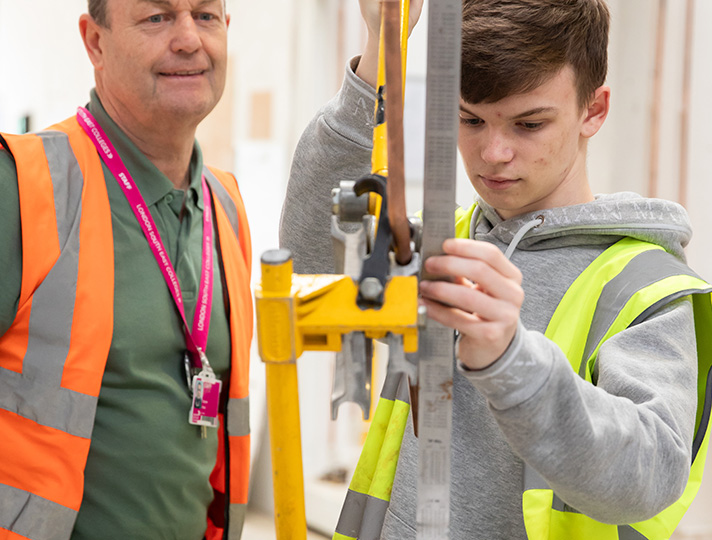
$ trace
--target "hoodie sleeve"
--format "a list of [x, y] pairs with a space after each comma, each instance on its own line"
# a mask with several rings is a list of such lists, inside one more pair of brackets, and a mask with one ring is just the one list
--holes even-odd
[[599, 377], [595, 386], [575, 375], [561, 349], [538, 332], [528, 331], [521, 326], [508, 350], [496, 363], [481, 372], [462, 372], [474, 386], [486, 396], [491, 410], [513, 450], [542, 476], [565, 503], [599, 521], [617, 524], [631, 523], [648, 519], [676, 501], [684, 490], [689, 473], [696, 407], [697, 362], [692, 304], [688, 297], [671, 303], [643, 322], [612, 337], [601, 346], [598, 357]]
[[335, 271], [330, 234], [331, 192], [343, 180], [356, 180], [370, 172], [375, 92], [370, 86], [358, 78], [354, 72], [360, 58], [354, 58], [347, 67], [344, 83], [339, 93], [318, 113], [305, 130], [295, 150], [280, 225], [280, 246], [292, 250], [295, 273], [322, 273]]

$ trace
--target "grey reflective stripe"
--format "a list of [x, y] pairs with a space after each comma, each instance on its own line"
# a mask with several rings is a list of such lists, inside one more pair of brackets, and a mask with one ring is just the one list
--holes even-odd
[[368, 496], [365, 509], [363, 516], [363, 520], [359, 536], [359, 540], [378, 540], [380, 539], [384, 521], [389, 504], [389, 502], [373, 496]]
[[227, 536], [228, 540], [241, 540], [242, 532], [246, 514], [247, 506], [244, 504], [230, 504], [229, 507], [228, 534]]
[[618, 534], [619, 540], [649, 540], [643, 535], [634, 529], [630, 526], [626, 525], [618, 526]]
[[605, 285], [598, 300], [579, 369], [579, 375], [585, 378], [586, 361], [593, 353], [619, 314], [635, 293], [665, 278], [677, 275], [687, 275], [698, 277], [686, 265], [663, 250], [653, 249], [641, 253], [633, 258], [622, 271]]
[[227, 428], [229, 436], [245, 436], [250, 434], [249, 413], [250, 415], [249, 404], [249, 397], [239, 399], [235, 398], [229, 398], [227, 406]]
[[368, 497], [366, 493], [361, 493], [348, 489], [335, 531], [345, 536], [353, 538], [357, 538], [362, 523]]
[[376, 540], [380, 538], [384, 520], [389, 505], [388, 501], [349, 489], [335, 531], [341, 535], [362, 540]]
[[524, 490], [543, 489], [551, 489], [548, 484], [539, 473], [526, 463], [524, 465]]
[[664, 298], [655, 303], [642, 312], [630, 325], [631, 326], [637, 325], [647, 319], [651, 314], [655, 312], [663, 306], [681, 298], [694, 294], [708, 293], [712, 292], [712, 288], [705, 289], [697, 288], [679, 291]]
[[554, 492], [552, 502], [552, 509], [562, 512], [577, 513], [582, 513], [577, 510], [571, 506], [566, 503], [555, 494]]
[[56, 221], [59, 232], [61, 251], [59, 257], [32, 297], [28, 342], [21, 373], [0, 368], [0, 408], [13, 412], [42, 425], [58, 429], [78, 437], [90, 438], [98, 398], [78, 393], [61, 387], [64, 366], [70, 347], [71, 332], [76, 295], [79, 257], [82, 175], [74, 155], [68, 147], [67, 136], [59, 133], [51, 133], [43, 137], [43, 141], [50, 150], [48, 156], [55, 198], [60, 203], [56, 208]]
[[391, 373], [387, 373], [380, 396], [382, 398], [390, 400], [399, 400], [404, 402], [410, 404], [408, 377], [404, 372], [393, 372]]
[[[57, 227], [59, 239], [60, 250], [63, 250], [71, 231], [72, 220], [68, 219], [72, 212], [77, 212], [80, 208], [80, 203], [83, 185], [81, 170], [70, 146], [68, 136], [61, 132], [43, 132], [38, 134], [42, 141], [48, 162], [50, 173], [53, 180], [54, 200], [57, 217]], [[60, 179], [71, 179], [68, 181], [54, 181]]]
[[25, 537], [30, 540], [65, 540], [70, 538], [78, 512], [33, 494], [5, 485], [0, 485], [0, 529], [4, 529]]
[[[548, 484], [540, 474], [530, 466], [525, 463], [524, 466], [524, 490], [552, 490]], [[579, 511], [567, 504], [556, 495], [556, 493], [553, 493], [552, 505], [552, 509], [563, 512], [580, 513]]]
[[214, 196], [218, 199], [226, 213], [236, 238], [239, 240], [239, 216], [234, 202], [227, 191], [221, 183], [207, 167], [204, 167], [203, 172]]

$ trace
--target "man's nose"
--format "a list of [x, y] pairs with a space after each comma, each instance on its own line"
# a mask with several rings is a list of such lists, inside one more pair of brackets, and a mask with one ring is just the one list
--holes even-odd
[[514, 156], [514, 152], [511, 144], [503, 133], [485, 133], [481, 154], [483, 161], [490, 164], [510, 162]]
[[202, 44], [198, 28], [192, 14], [182, 14], [177, 18], [171, 43], [172, 52], [190, 54], [199, 50]]

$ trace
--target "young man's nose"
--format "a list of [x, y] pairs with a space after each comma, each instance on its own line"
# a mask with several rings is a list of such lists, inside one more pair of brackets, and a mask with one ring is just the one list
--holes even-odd
[[491, 133], [484, 136], [484, 138], [481, 153], [481, 157], [487, 164], [504, 163], [511, 161], [514, 157], [514, 153], [511, 144], [502, 134]]

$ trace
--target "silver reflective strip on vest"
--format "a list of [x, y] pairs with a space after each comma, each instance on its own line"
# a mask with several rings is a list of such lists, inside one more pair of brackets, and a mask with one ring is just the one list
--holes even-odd
[[[524, 490], [551, 490], [551, 488], [543, 477], [534, 469], [525, 463], [524, 466]], [[580, 512], [563, 501], [553, 492], [552, 509], [564, 512], [580, 513]]]
[[338, 533], [351, 538], [357, 538], [362, 523], [368, 495], [364, 493], [361, 493], [348, 489], [339, 519], [335, 531]]
[[249, 405], [249, 396], [241, 399], [231, 398], [228, 400], [227, 411], [227, 427], [229, 436], [245, 436], [250, 434], [250, 429], [249, 416], [250, 412]]
[[242, 532], [246, 515], [247, 506], [244, 504], [230, 504], [229, 507], [228, 536], [228, 540], [241, 540]]
[[605, 285], [598, 300], [579, 369], [579, 375], [585, 378], [586, 361], [593, 353], [619, 314], [635, 293], [665, 278], [678, 275], [698, 276], [683, 263], [664, 251], [655, 249], [642, 252], [631, 260], [620, 273]]
[[203, 172], [214, 196], [218, 199], [226, 213], [236, 238], [239, 242], [239, 216], [234, 202], [227, 191], [221, 183], [206, 166], [204, 167]]
[[402, 372], [393, 372], [391, 373], [387, 373], [380, 396], [382, 398], [394, 401], [397, 400], [410, 404], [408, 376]]
[[363, 517], [363, 521], [358, 539], [361, 540], [380, 540], [382, 530], [389, 502], [373, 496], [368, 496]]
[[341, 535], [362, 540], [379, 540], [387, 510], [389, 505], [388, 501], [349, 489], [335, 531]]
[[546, 481], [537, 471], [527, 464], [525, 462], [524, 467], [524, 490], [532, 490], [551, 489]]
[[577, 513], [582, 513], [577, 510], [571, 506], [566, 503], [555, 494], [554, 492], [552, 502], [552, 509], [562, 512]]
[[65, 540], [70, 537], [78, 512], [33, 494], [5, 485], [0, 485], [0, 528], [7, 530], [32, 540]]
[[634, 529], [630, 526], [626, 525], [618, 526], [618, 534], [619, 540], [649, 540], [643, 535]]
[[58, 203], [56, 215], [61, 251], [59, 257], [32, 297], [28, 342], [21, 374], [0, 367], [0, 408], [20, 415], [42, 425], [58, 429], [73, 435], [89, 438], [92, 430], [97, 399], [61, 387], [64, 365], [69, 351], [74, 307], [76, 299], [79, 252], [79, 234], [81, 210], [81, 192], [83, 180], [76, 158], [67, 145], [67, 135], [56, 133], [42, 134], [43, 142], [47, 145], [55, 199]]
[[[60, 219], [60, 216], [67, 216], [79, 210], [83, 185], [81, 171], [78, 163], [74, 156], [66, 134], [59, 132], [44, 132], [38, 134], [42, 141], [47, 158], [54, 189], [54, 200], [57, 217], [57, 227], [59, 238], [60, 250], [63, 250], [69, 236], [72, 223], [70, 219]], [[53, 180], [59, 178], [81, 179], [78, 181], [58, 182]], [[69, 155], [73, 159], [66, 159]]]

